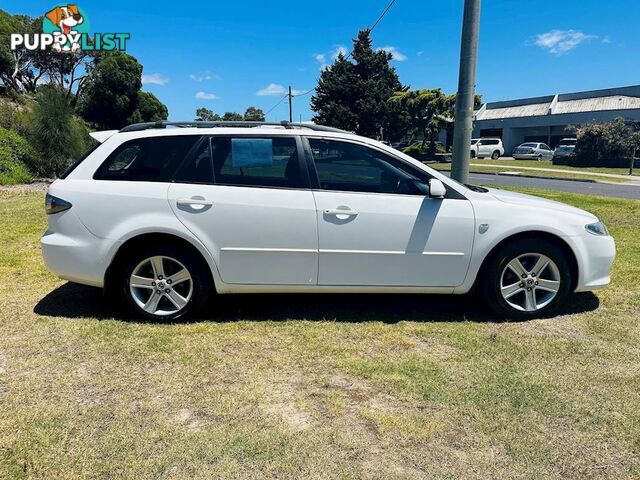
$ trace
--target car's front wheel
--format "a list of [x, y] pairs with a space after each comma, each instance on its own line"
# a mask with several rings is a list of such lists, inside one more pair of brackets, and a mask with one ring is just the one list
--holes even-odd
[[136, 315], [147, 319], [169, 321], [185, 318], [195, 313], [202, 307], [209, 293], [209, 278], [201, 260], [178, 246], [170, 245], [162, 246], [158, 245], [132, 252], [123, 260], [117, 273], [117, 281], [121, 298], [130, 311]]
[[490, 305], [500, 314], [508, 318], [523, 320], [545, 316], [553, 312], [563, 303], [570, 291], [572, 279], [570, 267], [562, 251], [553, 243], [539, 239], [524, 239], [513, 242], [492, 258], [485, 272], [486, 277], [484, 280], [486, 297]]

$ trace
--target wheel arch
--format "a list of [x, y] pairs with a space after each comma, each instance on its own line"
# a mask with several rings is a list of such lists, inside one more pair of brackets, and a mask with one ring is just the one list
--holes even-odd
[[104, 279], [105, 289], [109, 289], [112, 284], [113, 275], [128, 253], [152, 243], [169, 243], [184, 248], [200, 260], [207, 270], [210, 284], [214, 291], [216, 290], [216, 282], [214, 276], [213, 269], [217, 267], [207, 258], [205, 253], [190, 241], [180, 236], [171, 233], [155, 232], [148, 232], [139, 234], [129, 238], [120, 245], [113, 256], [109, 265], [106, 270]]
[[472, 289], [475, 290], [479, 287], [490, 262], [505, 245], [511, 242], [524, 239], [541, 240], [545, 240], [553, 244], [557, 247], [566, 255], [570, 268], [571, 281], [570, 292], [573, 292], [577, 286], [579, 278], [579, 269], [577, 257], [571, 246], [563, 239], [555, 234], [543, 231], [525, 231], [513, 234], [503, 239], [494, 246], [484, 258], [476, 276]]

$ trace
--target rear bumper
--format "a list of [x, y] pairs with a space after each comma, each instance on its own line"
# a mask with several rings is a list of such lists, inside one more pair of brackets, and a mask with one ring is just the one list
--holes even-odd
[[108, 266], [108, 256], [114, 244], [113, 240], [99, 238], [91, 234], [71, 211], [66, 211], [49, 217], [49, 228], [43, 235], [40, 242], [44, 260], [46, 267], [54, 274], [63, 279], [82, 284], [98, 287], [103, 287], [105, 273]]

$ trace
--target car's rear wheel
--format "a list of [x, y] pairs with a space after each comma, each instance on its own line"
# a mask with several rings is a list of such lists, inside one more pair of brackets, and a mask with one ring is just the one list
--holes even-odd
[[570, 291], [572, 280], [570, 267], [562, 251], [554, 244], [544, 240], [523, 239], [516, 241], [494, 255], [485, 271], [485, 291], [489, 304], [500, 314], [508, 318], [523, 320], [546, 316], [553, 312], [563, 303]]
[[543, 159], [543, 157], [540, 153], [537, 158], [537, 161], [542, 161]]
[[496, 160], [500, 158], [500, 152], [498, 151], [494, 151], [492, 154], [491, 158], [494, 160]]
[[116, 280], [121, 298], [130, 311], [137, 316], [152, 320], [172, 321], [185, 318], [194, 314], [202, 307], [209, 293], [209, 278], [201, 260], [178, 246], [170, 245], [163, 246], [159, 245], [133, 251], [124, 258], [116, 274]]

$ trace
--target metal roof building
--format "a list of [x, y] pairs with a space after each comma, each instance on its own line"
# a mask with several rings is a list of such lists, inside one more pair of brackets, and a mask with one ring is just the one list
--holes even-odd
[[498, 102], [486, 103], [475, 113], [473, 137], [501, 137], [505, 146], [506, 154], [510, 155], [513, 149], [523, 142], [544, 142], [554, 148], [562, 138], [574, 135], [566, 129], [571, 126], [612, 121], [619, 116], [630, 122], [640, 122], [640, 85], [633, 86], [581, 92]]

